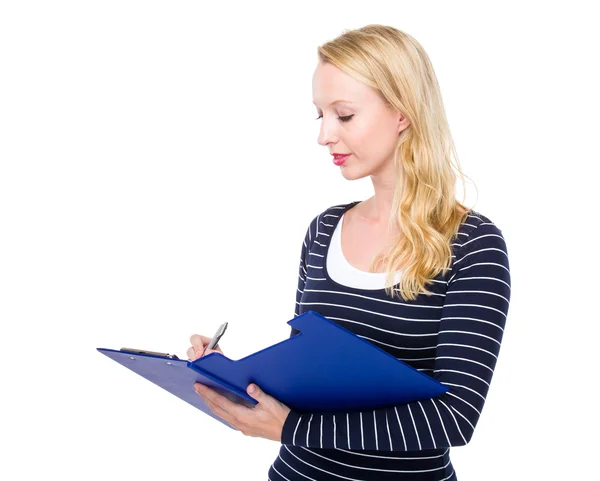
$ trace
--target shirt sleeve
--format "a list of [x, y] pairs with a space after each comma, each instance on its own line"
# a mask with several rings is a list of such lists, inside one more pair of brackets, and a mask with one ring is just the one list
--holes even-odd
[[[311, 226], [316, 222], [315, 218], [313, 220], [307, 229], [301, 249], [300, 259], [298, 271], [298, 279], [296, 295], [296, 301], [294, 313], [295, 318], [300, 314], [300, 301], [305, 287], [307, 271], [306, 267], [308, 247], [312, 240]], [[290, 338], [300, 333], [300, 331], [292, 327], [291, 329]]]
[[[440, 318], [433, 377], [448, 387], [450, 391], [434, 398], [387, 407], [361, 411], [328, 413], [303, 413], [292, 409], [283, 426], [281, 443], [312, 448], [395, 451], [415, 451], [465, 445], [470, 441], [483, 408], [499, 353], [510, 300], [510, 275], [507, 248], [501, 231], [492, 222], [481, 222], [457, 249]], [[304, 285], [300, 277], [298, 295]], [[301, 260], [300, 274], [305, 273]]]

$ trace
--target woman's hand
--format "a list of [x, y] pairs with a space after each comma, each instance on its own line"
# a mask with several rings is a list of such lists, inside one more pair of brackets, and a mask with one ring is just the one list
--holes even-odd
[[[188, 360], [193, 361], [203, 356], [203, 351], [210, 342], [212, 338], [210, 338], [197, 334], [195, 334], [190, 337], [190, 342], [192, 345], [187, 351]], [[218, 344], [215, 349], [206, 350], [205, 355], [207, 355], [213, 352], [218, 352], [224, 355]]]
[[[265, 393], [257, 386], [250, 383], [247, 393], [259, 403], [253, 409], [231, 401], [214, 390], [200, 383], [195, 383], [194, 388], [214, 414], [219, 416], [246, 436], [261, 437], [280, 442], [284, 423], [291, 409], [271, 396]], [[193, 361], [203, 356], [204, 349], [212, 339], [195, 333], [190, 338], [191, 347], [187, 351], [188, 358]], [[207, 350], [204, 356], [213, 352], [218, 352], [224, 355], [219, 346], [214, 350]], [[255, 392], [251, 392], [252, 387], [256, 388]]]
[[215, 415], [219, 416], [245, 435], [253, 437], [260, 437], [274, 441], [281, 442], [283, 426], [291, 409], [273, 397], [263, 392], [256, 384], [249, 384], [247, 391], [250, 396], [259, 402], [252, 408], [235, 403], [208, 387], [200, 383], [195, 383], [194, 388]]

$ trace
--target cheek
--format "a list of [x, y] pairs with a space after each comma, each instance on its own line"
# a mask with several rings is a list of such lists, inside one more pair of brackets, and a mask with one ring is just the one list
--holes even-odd
[[394, 136], [394, 131], [390, 129], [390, 124], [383, 122], [379, 123], [375, 123], [371, 125], [361, 133], [361, 143], [362, 149], [372, 162], [376, 163], [387, 159], [393, 151], [397, 141], [397, 137]]
[[372, 125], [356, 122], [352, 126], [347, 128], [346, 138], [345, 144], [350, 152], [360, 159], [367, 159], [371, 157], [374, 146], [377, 141], [372, 137], [377, 134]]
[[348, 142], [346, 144], [353, 153], [359, 158], [361, 162], [376, 162], [379, 157], [382, 150], [380, 144], [382, 136], [375, 124], [362, 124], [356, 123], [352, 128], [348, 130], [349, 134]]

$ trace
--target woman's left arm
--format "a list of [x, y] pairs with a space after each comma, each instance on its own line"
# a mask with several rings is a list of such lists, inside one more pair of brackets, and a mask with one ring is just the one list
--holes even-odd
[[435, 398], [389, 407], [369, 410], [330, 414], [301, 413], [291, 409], [284, 424], [281, 443], [312, 448], [399, 451], [413, 451], [464, 445], [470, 440], [481, 413], [488, 391], [498, 356], [509, 306], [511, 282], [506, 244], [501, 232], [493, 222], [480, 223], [457, 249], [441, 314], [433, 377], [450, 388], [449, 392]]

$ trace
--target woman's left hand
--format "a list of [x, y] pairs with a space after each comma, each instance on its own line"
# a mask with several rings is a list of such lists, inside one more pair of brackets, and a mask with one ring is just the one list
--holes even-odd
[[[281, 442], [282, 432], [285, 421], [291, 409], [273, 397], [265, 393], [256, 384], [250, 384], [247, 391], [250, 396], [259, 402], [253, 409], [233, 402], [218, 393], [214, 390], [200, 383], [194, 383], [194, 389], [202, 398], [214, 414], [220, 417], [247, 436], [260, 437], [271, 440]], [[255, 391], [251, 392], [253, 386]]]

